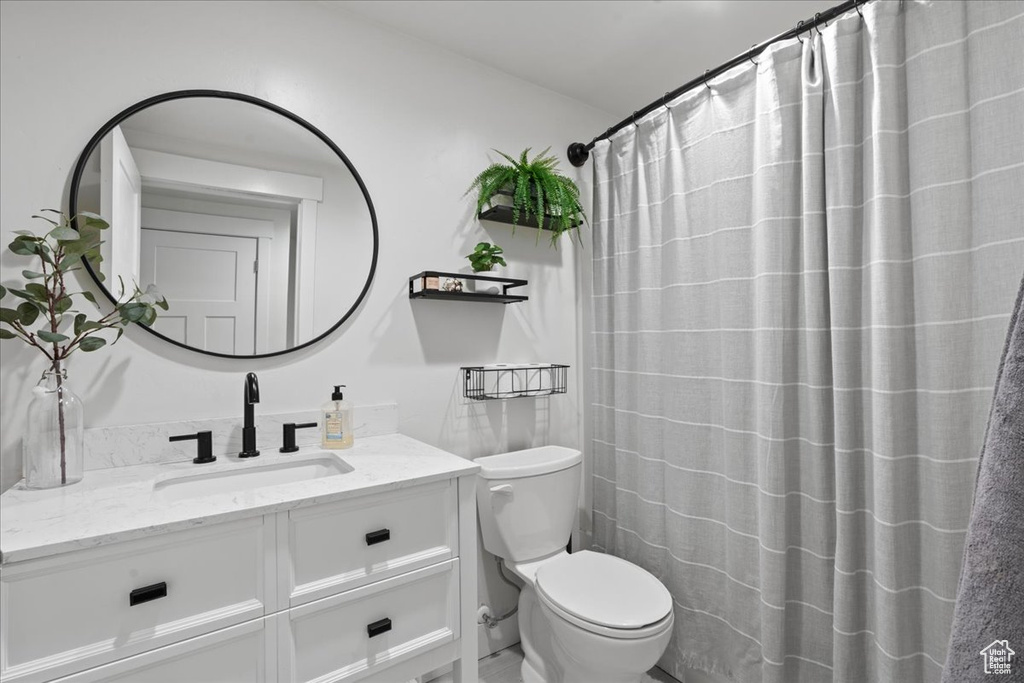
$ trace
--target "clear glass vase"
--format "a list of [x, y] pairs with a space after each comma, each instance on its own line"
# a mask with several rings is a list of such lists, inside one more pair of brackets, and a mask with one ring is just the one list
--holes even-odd
[[66, 370], [59, 367], [46, 370], [32, 392], [32, 397], [27, 408], [27, 422], [23, 445], [23, 463], [26, 488], [33, 489], [52, 488], [76, 483], [83, 478], [84, 450], [84, 422], [82, 401], [68, 388]]

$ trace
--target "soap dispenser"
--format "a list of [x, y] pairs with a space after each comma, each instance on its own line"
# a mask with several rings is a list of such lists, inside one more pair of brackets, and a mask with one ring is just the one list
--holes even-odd
[[324, 404], [322, 408], [322, 447], [329, 449], [343, 449], [352, 447], [354, 442], [352, 431], [352, 411], [351, 404], [344, 400], [341, 388], [346, 385], [335, 385], [330, 401]]

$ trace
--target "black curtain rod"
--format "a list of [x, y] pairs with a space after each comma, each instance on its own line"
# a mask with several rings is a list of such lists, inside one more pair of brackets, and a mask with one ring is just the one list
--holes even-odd
[[811, 19], [799, 22], [796, 27], [756, 45], [744, 53], [667, 93], [661, 98], [649, 104], [613, 126], [587, 144], [576, 142], [569, 144], [566, 155], [573, 166], [580, 167], [588, 160], [590, 152], [598, 141], [609, 138], [615, 133], [661, 107], [691, 89], [702, 85], [732, 68], [756, 57], [773, 43], [794, 38], [868, 2], [870, 0], [847, 0], [840, 4], [817, 14]]

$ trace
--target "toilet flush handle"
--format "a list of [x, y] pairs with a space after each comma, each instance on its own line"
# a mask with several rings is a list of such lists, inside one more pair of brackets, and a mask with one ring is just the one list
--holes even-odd
[[492, 494], [508, 495], [512, 495], [513, 491], [512, 485], [508, 484], [494, 486], [489, 489]]

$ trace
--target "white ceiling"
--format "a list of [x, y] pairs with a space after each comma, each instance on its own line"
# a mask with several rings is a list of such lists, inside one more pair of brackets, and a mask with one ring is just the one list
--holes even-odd
[[840, 2], [837, 0], [492, 0], [325, 0], [324, 4], [353, 13], [371, 21], [425, 41], [609, 112], [609, 125], [691, 79], [763, 41]]

